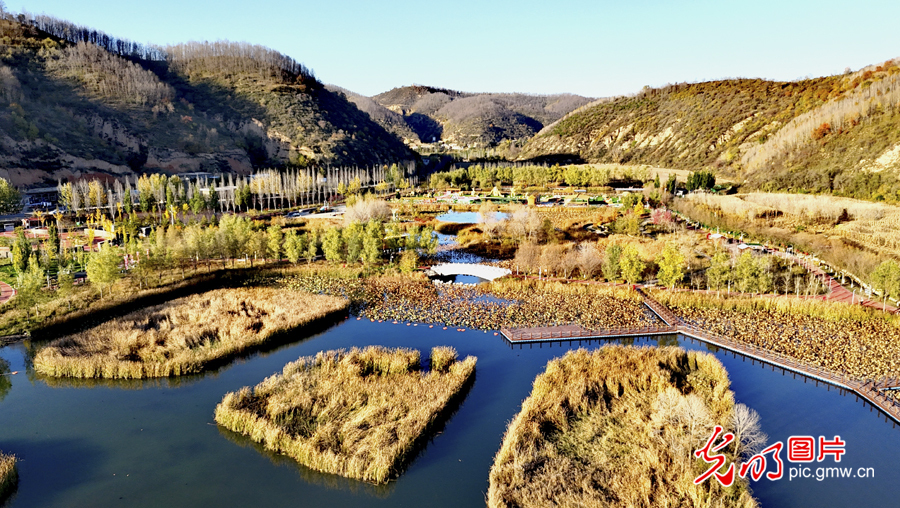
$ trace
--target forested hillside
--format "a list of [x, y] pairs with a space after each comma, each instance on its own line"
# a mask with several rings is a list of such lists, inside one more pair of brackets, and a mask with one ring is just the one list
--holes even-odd
[[410, 86], [393, 89], [373, 97], [375, 102], [402, 116], [424, 144], [439, 141], [464, 147], [495, 145], [505, 140], [529, 138], [549, 124], [561, 118], [567, 113], [590, 102], [591, 99], [569, 94], [547, 96], [519, 94], [474, 94], [423, 86]]
[[894, 60], [853, 73], [791, 82], [777, 82], [746, 79], [672, 85], [658, 89], [647, 88], [634, 96], [603, 101], [578, 110], [542, 131], [527, 143], [519, 156], [524, 159], [554, 155], [567, 155], [588, 161], [645, 164], [691, 170], [706, 168], [746, 182], [746, 188], [834, 193], [866, 199], [900, 200], [900, 70]]
[[371, 98], [334, 85], [327, 85], [326, 88], [333, 92], [341, 93], [360, 110], [369, 115], [372, 120], [408, 144], [416, 144], [420, 143], [420, 138], [409, 126], [406, 118], [402, 115], [386, 108]]
[[20, 16], [0, 19], [0, 164], [0, 175], [21, 186], [92, 173], [123, 174], [145, 171], [224, 171], [247, 173], [254, 168], [317, 165], [367, 165], [412, 159], [414, 155], [397, 139], [338, 93], [326, 89], [306, 66], [273, 50], [244, 43], [191, 43], [165, 48], [144, 46], [46, 16], [27, 18]]

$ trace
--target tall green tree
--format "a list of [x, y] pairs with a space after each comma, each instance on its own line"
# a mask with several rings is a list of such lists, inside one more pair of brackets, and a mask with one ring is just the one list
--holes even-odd
[[301, 244], [300, 237], [295, 230], [291, 229], [284, 235], [283, 249], [287, 258], [290, 263], [295, 264], [297, 263], [303, 254], [303, 247]]
[[266, 231], [267, 237], [267, 255], [269, 259], [280, 260], [282, 256], [282, 249], [283, 235], [281, 226], [275, 224], [271, 224]]
[[48, 243], [50, 248], [53, 249], [55, 255], [58, 255], [60, 251], [60, 239], [58, 230], [56, 220], [52, 220], [48, 228]]
[[382, 254], [382, 250], [385, 234], [383, 226], [381, 222], [377, 220], [372, 220], [367, 224], [363, 244], [363, 260], [368, 265], [375, 265], [381, 260]]
[[900, 300], [900, 264], [893, 260], [886, 260], [879, 265], [873, 272], [871, 276], [872, 281], [875, 288], [885, 294], [890, 298], [896, 300]]
[[725, 251], [719, 251], [712, 258], [710, 266], [706, 271], [707, 285], [708, 289], [720, 290], [728, 285], [731, 273], [731, 258]]
[[21, 195], [17, 189], [10, 184], [7, 180], [0, 178], [0, 215], [8, 215], [15, 214], [21, 211], [22, 205]]
[[111, 286], [121, 276], [119, 265], [122, 259], [118, 248], [107, 243], [97, 252], [91, 254], [86, 265], [86, 270], [88, 278], [91, 282], [98, 285], [101, 293], [101, 298], [103, 298], [103, 288]]
[[658, 263], [659, 267], [658, 278], [660, 283], [667, 288], [673, 288], [683, 279], [685, 272], [685, 259], [678, 248], [669, 242], [665, 247], [661, 255]]
[[339, 262], [343, 260], [343, 242], [341, 230], [336, 227], [331, 227], [326, 233], [322, 242], [322, 248], [325, 259], [331, 262]]
[[66, 266], [68, 267], [63, 267], [58, 271], [57, 280], [57, 295], [65, 300], [70, 310], [71, 308], [71, 302], [70, 297], [74, 288], [73, 268]]
[[364, 228], [361, 222], [355, 221], [346, 227], [343, 234], [346, 244], [346, 259], [348, 263], [355, 263], [359, 261], [362, 255], [363, 247]]
[[122, 207], [126, 214], [132, 215], [131, 214], [134, 208], [134, 206], [130, 184], [126, 184], [124, 190]]
[[305, 236], [304, 242], [306, 246], [304, 256], [308, 263], [309, 264], [314, 260], [318, 252], [319, 243], [317, 231], [311, 229]]
[[17, 293], [14, 302], [21, 308], [25, 310], [28, 317], [30, 320], [31, 310], [35, 307], [45, 280], [45, 272], [40, 266], [36, 256], [33, 253], [28, 259], [28, 268], [17, 275], [16, 283], [17, 285]]
[[16, 273], [22, 273], [27, 269], [29, 259], [32, 253], [31, 245], [25, 235], [24, 229], [21, 227], [16, 227], [16, 239], [12, 247], [12, 263]]
[[758, 291], [759, 286], [758, 281], [760, 273], [759, 267], [751, 252], [748, 250], [741, 254], [735, 266], [734, 275], [736, 284], [739, 291], [745, 293], [753, 293]]
[[630, 284], [634, 284], [640, 281], [646, 265], [642, 259], [636, 247], [632, 245], [628, 245], [623, 252], [620, 261], [621, 270], [623, 278]]
[[604, 277], [607, 281], [612, 282], [619, 280], [621, 272], [620, 265], [620, 261], [622, 253], [622, 247], [617, 244], [610, 244], [606, 249], [602, 269]]

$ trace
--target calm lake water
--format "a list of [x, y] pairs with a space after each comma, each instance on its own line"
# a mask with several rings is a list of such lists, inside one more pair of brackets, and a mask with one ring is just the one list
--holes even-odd
[[[512, 347], [492, 333], [376, 323], [351, 318], [321, 333], [269, 352], [241, 359], [213, 373], [176, 380], [136, 382], [49, 382], [27, 373], [27, 353], [21, 344], [0, 349], [0, 355], [20, 374], [10, 377], [11, 385], [0, 403], [0, 449], [19, 456], [19, 490], [7, 505], [13, 507], [286, 507], [381, 506], [484, 507], [490, 467], [505, 430], [547, 362], [579, 344]], [[454, 345], [461, 355], [478, 356], [476, 380], [458, 411], [397, 480], [382, 488], [313, 471], [262, 450], [245, 438], [217, 428], [212, 410], [226, 392], [255, 384], [297, 358], [323, 350], [372, 344], [427, 350], [436, 345]], [[751, 486], [764, 507], [894, 506], [900, 474], [894, 466], [900, 453], [900, 430], [850, 396], [720, 352], [716, 354], [728, 370], [737, 400], [757, 410], [770, 441], [786, 441], [790, 435], [841, 436], [847, 443], [841, 466], [875, 468], [874, 479], [763, 480]], [[633, 341], [639, 345], [657, 345], [657, 339]], [[706, 349], [682, 340], [679, 345], [692, 349]], [[582, 345], [591, 349], [602, 346], [596, 342]]]

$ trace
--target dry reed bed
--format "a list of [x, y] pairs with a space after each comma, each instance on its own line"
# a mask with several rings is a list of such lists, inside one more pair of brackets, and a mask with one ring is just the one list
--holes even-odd
[[567, 284], [529, 280], [503, 279], [473, 287], [449, 286], [437, 287], [426, 279], [404, 276], [385, 276], [362, 279], [346, 279], [311, 273], [299, 276], [285, 277], [274, 282], [279, 286], [351, 298], [353, 310], [368, 319], [431, 323], [449, 326], [494, 330], [504, 327], [526, 327], [577, 324], [589, 329], [606, 329], [616, 327], [641, 327], [660, 323], [647, 313], [638, 294], [626, 288], [594, 284]]
[[272, 375], [254, 388], [246, 387], [226, 395], [215, 411], [215, 419], [220, 425], [262, 444], [268, 449], [288, 456], [312, 469], [375, 483], [384, 483], [398, 475], [432, 427], [437, 424], [474, 375], [476, 358], [471, 356], [459, 362], [455, 350], [448, 347], [432, 348], [429, 371], [422, 370], [418, 350], [373, 348], [319, 352], [315, 357], [304, 357], [285, 366], [281, 374]]
[[[824, 223], [824, 228], [820, 232], [827, 235], [839, 235], [873, 249], [900, 255], [900, 207], [883, 203], [877, 203], [836, 196], [771, 193], [753, 193], [737, 196], [726, 196], [698, 193], [687, 196], [689, 201], [702, 204], [709, 209], [751, 220], [783, 214], [779, 222], [792, 223]], [[844, 221], [833, 227], [840, 220]], [[849, 217], [843, 216], [845, 211]]]
[[864, 379], [879, 379], [883, 377], [900, 377], [900, 317], [867, 308], [840, 303], [780, 297], [775, 298], [733, 297], [721, 299], [714, 295], [679, 292], [655, 291], [652, 296], [684, 319], [712, 332], [837, 372]]
[[138, 378], [175, 376], [200, 372], [209, 364], [261, 345], [275, 336], [347, 308], [347, 301], [336, 297], [315, 295], [282, 289], [262, 288], [217, 289], [215, 290], [174, 300], [117, 318], [80, 333], [53, 341], [36, 355], [34, 365], [37, 372], [47, 376], [93, 378]]
[[[709, 464], [693, 459], [691, 453], [708, 440], [713, 424], [732, 429], [734, 403], [725, 369], [712, 355], [675, 348], [641, 348], [606, 346], [592, 352], [577, 350], [550, 362], [534, 382], [532, 394], [523, 402], [522, 409], [509, 426], [490, 473], [488, 507], [612, 506], [755, 507], [756, 502], [749, 494], [744, 481], [726, 489], [713, 480], [695, 486], [692, 480], [705, 471]], [[741, 451], [729, 447], [724, 451], [733, 457]]]
[[8, 497], [16, 487], [18, 480], [18, 476], [16, 468], [16, 458], [13, 456], [0, 453], [0, 504]]

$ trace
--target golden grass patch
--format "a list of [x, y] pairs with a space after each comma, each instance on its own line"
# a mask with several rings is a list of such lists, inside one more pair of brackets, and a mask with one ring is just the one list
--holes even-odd
[[655, 291], [651, 295], [685, 320], [708, 331], [748, 344], [791, 357], [802, 362], [861, 379], [875, 379], [900, 376], [900, 316], [884, 313], [874, 309], [844, 303], [785, 297], [739, 297], [718, 298], [713, 294]]
[[0, 502], [7, 498], [17, 484], [18, 478], [16, 467], [16, 458], [13, 456], [0, 453]]
[[421, 370], [419, 351], [404, 349], [372, 348], [320, 352], [315, 357], [304, 357], [285, 366], [281, 374], [272, 375], [254, 388], [246, 387], [226, 395], [216, 409], [215, 418], [220, 425], [262, 444], [268, 449], [288, 456], [312, 469], [375, 483], [383, 483], [396, 476], [413, 455], [418, 444], [449, 409], [451, 402], [462, 392], [474, 373], [476, 358], [471, 356], [462, 361], [457, 361], [455, 349], [438, 347], [432, 350], [429, 371]]
[[[523, 402], [522, 409], [509, 426], [490, 473], [489, 507], [610, 506], [669, 506], [748, 507], [757, 506], [743, 482], [726, 489], [713, 480], [695, 486], [692, 481], [709, 466], [692, 458], [692, 452], [706, 442], [715, 424], [732, 429], [734, 402], [725, 369], [712, 355], [673, 348], [641, 348], [607, 346], [592, 352], [577, 350], [551, 362], [534, 383], [532, 394]], [[725, 448], [725, 452], [736, 456], [741, 450]]]
[[275, 336], [347, 308], [348, 302], [341, 298], [268, 288], [240, 288], [215, 290], [174, 300], [125, 315], [79, 333], [53, 341], [36, 355], [34, 363], [36, 372], [49, 376], [91, 378], [138, 378], [175, 376], [200, 372], [210, 363], [261, 345]]

